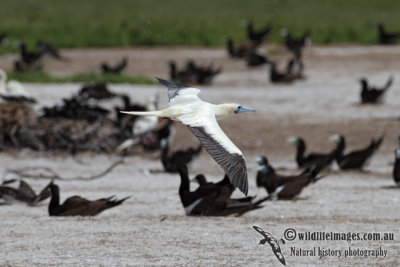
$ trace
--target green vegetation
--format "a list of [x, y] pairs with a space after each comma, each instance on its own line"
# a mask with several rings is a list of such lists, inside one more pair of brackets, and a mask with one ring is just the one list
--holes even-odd
[[142, 84], [157, 84], [156, 80], [142, 76], [137, 76], [133, 77], [122, 74], [123, 75], [109, 74], [87, 73], [78, 74], [70, 76], [64, 77], [59, 77], [53, 76], [45, 72], [8, 72], [8, 79], [13, 80], [17, 80], [21, 82], [42, 83], [70, 83], [74, 82], [79, 83], [92, 83], [96, 82], [119, 83]]
[[[262, 27], [268, 22], [273, 23], [274, 31], [268, 40], [281, 43], [282, 39], [278, 31], [283, 27], [291, 29], [295, 36], [311, 29], [313, 43], [341, 43], [345, 42], [374, 43], [376, 38], [375, 22], [380, 21], [386, 25], [388, 30], [400, 30], [398, 19], [400, 12], [400, 0], [394, 0], [218, 0], [113, 0], [2, 0], [0, 11], [0, 32], [7, 31], [13, 40], [20, 39], [27, 42], [29, 47], [33, 47], [37, 39], [41, 38], [59, 47], [127, 46], [136, 45], [191, 45], [220, 46], [224, 44], [223, 37], [230, 36], [237, 42], [245, 39], [244, 30], [241, 25], [244, 19], [253, 20], [256, 29]], [[5, 52], [5, 48], [1, 48], [0, 52]]]

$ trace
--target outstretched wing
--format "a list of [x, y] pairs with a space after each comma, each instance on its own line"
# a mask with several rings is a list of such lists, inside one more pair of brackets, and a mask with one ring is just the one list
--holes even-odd
[[178, 118], [181, 122], [188, 126], [191, 131], [200, 141], [204, 147], [213, 158], [222, 168], [228, 176], [232, 184], [240, 189], [246, 196], [248, 192], [247, 170], [245, 161], [241, 151], [239, 150], [220, 128], [212, 111], [205, 110], [202, 114], [186, 114], [179, 117]]
[[200, 92], [200, 90], [189, 86], [176, 83], [158, 78], [156, 79], [162, 84], [168, 88], [168, 98], [169, 96], [170, 105], [185, 102], [187, 101], [191, 101], [200, 100], [197, 96]]
[[266, 240], [271, 247], [274, 253], [280, 262], [284, 265], [286, 265], [285, 259], [282, 253], [278, 242], [270, 233], [266, 232], [259, 227], [257, 226], [253, 226], [254, 229], [261, 234], [266, 238]]

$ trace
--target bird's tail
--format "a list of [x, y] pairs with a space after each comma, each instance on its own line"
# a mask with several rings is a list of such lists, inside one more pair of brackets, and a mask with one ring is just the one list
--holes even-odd
[[162, 112], [160, 111], [121, 111], [119, 112], [132, 115], [141, 116], [157, 116], [161, 117], [162, 116]]

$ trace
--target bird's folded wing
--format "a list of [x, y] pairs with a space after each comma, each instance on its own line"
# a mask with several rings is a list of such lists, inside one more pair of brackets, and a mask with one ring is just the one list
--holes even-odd
[[188, 126], [192, 133], [197, 137], [208, 152], [223, 169], [228, 176], [232, 184], [240, 189], [243, 193], [247, 195], [248, 191], [247, 168], [242, 153], [224, 133], [219, 126], [213, 114], [205, 115], [198, 114], [194, 115], [196, 116], [188, 114], [177, 117], [181, 122]]

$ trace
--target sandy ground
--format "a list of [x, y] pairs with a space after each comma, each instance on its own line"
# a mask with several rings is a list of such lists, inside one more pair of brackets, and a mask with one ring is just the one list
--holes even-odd
[[[348, 150], [364, 147], [372, 139], [386, 133], [384, 143], [364, 172], [340, 172], [334, 167], [323, 180], [305, 189], [296, 201], [266, 202], [263, 208], [238, 217], [214, 218], [185, 216], [178, 196], [179, 176], [170, 174], [150, 174], [149, 169], [161, 169], [158, 153], [126, 157], [125, 162], [103, 178], [91, 181], [59, 181], [62, 200], [72, 195], [79, 195], [92, 199], [114, 195], [121, 197], [132, 195], [123, 205], [105, 212], [96, 217], [53, 218], [47, 215], [47, 201], [38, 207], [29, 207], [20, 203], [0, 207], [0, 266], [118, 266], [141, 265], [232, 266], [282, 266], [268, 246], [257, 245], [261, 237], [251, 226], [257, 225], [277, 238], [283, 238], [285, 229], [292, 228], [298, 232], [379, 233], [394, 233], [394, 240], [304, 241], [287, 241], [281, 248], [288, 266], [384, 266], [400, 266], [399, 224], [400, 190], [385, 188], [394, 184], [391, 176], [397, 137], [400, 133], [400, 114], [399, 63], [400, 47], [349, 47], [311, 47], [306, 52], [305, 62], [307, 79], [290, 85], [273, 85], [266, 81], [266, 68], [247, 70], [243, 62], [227, 59], [223, 49], [183, 48], [166, 49], [148, 48], [125, 50], [92, 50], [62, 51], [71, 59], [67, 68], [59, 62], [50, 62], [48, 67], [54, 73], [62, 75], [92, 69], [103, 59], [116, 61], [125, 54], [129, 53], [130, 61], [128, 73], [167, 77], [166, 60], [174, 58], [183, 63], [187, 57], [222, 65], [224, 71], [215, 81], [213, 86], [204, 88], [201, 97], [211, 102], [237, 102], [257, 109], [258, 113], [235, 116], [222, 121], [220, 125], [244, 153], [249, 169], [250, 194], [264, 197], [266, 191], [255, 187], [256, 156], [267, 155], [273, 165], [291, 173], [297, 173], [294, 157], [295, 149], [286, 142], [287, 137], [296, 135], [304, 137], [310, 151], [329, 151], [335, 145], [328, 140], [330, 135], [340, 133], [347, 137]], [[26, 166], [49, 166], [65, 177], [89, 176], [100, 172], [120, 157], [113, 155], [84, 153], [74, 157], [24, 151], [0, 154], [0, 174], [8, 169]], [[384, 105], [375, 106], [359, 106], [359, 77], [367, 76], [373, 84], [382, 85], [390, 74], [395, 75], [395, 82], [387, 94]], [[80, 85], [51, 85], [27, 84], [26, 89], [40, 99], [40, 105], [53, 104], [62, 96], [68, 96], [77, 91]], [[112, 90], [129, 93], [136, 101], [144, 102], [148, 96], [159, 93], [164, 107], [167, 101], [165, 89], [160, 86], [143, 86], [111, 85]], [[190, 166], [191, 175], [202, 172], [213, 182], [222, 178], [223, 172], [204, 151]], [[178, 125], [173, 144], [174, 149], [197, 145], [197, 141], [186, 128]], [[340, 250], [342, 256], [298, 255], [292, 252], [317, 248]], [[353, 250], [387, 250], [386, 257], [360, 256], [343, 257], [349, 247]], [[48, 181], [30, 179], [34, 188], [39, 191]], [[6, 68], [13, 55], [0, 57], [0, 65]], [[281, 60], [287, 56], [277, 48], [273, 58]]]

